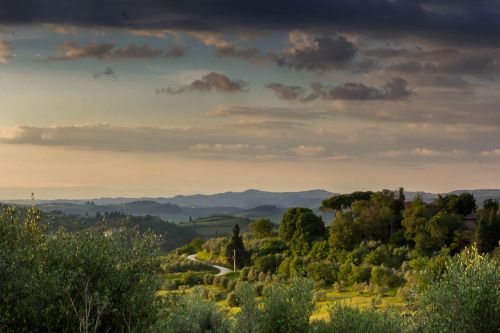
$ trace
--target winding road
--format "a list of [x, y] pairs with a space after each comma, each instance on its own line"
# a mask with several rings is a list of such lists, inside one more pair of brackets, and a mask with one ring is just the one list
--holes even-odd
[[207, 265], [215, 268], [219, 270], [220, 272], [215, 276], [221, 276], [229, 273], [233, 271], [229, 269], [228, 268], [216, 265], [211, 264], [207, 262], [199, 260], [196, 258], [196, 254], [194, 254], [187, 256], [188, 261], [189, 260], [200, 262]]

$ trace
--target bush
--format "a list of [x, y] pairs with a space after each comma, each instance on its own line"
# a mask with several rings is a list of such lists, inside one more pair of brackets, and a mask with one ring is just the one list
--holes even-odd
[[212, 285], [214, 280], [214, 277], [216, 277], [212, 274], [205, 274], [203, 280], [204, 284], [207, 285]]
[[156, 253], [155, 237], [125, 230], [115, 235], [105, 235], [102, 230], [72, 233], [61, 231], [49, 237], [45, 235], [45, 230], [38, 225], [42, 213], [33, 207], [27, 210], [25, 219], [21, 220], [13, 209], [8, 208], [0, 217], [0, 332], [51, 332], [74, 331], [91, 327], [101, 331], [111, 330], [125, 331], [131, 326], [143, 327], [146, 331], [156, 319], [158, 313], [156, 293], [160, 286], [157, 271], [159, 263], [154, 257]]
[[436, 281], [423, 289], [417, 296], [413, 305], [417, 310], [417, 316], [419, 323], [425, 332], [499, 332], [500, 314], [500, 268], [487, 256], [480, 255], [475, 247], [463, 250], [463, 251], [446, 262], [444, 274]]
[[264, 333], [262, 330], [262, 313], [259, 309], [256, 300], [253, 286], [247, 282], [239, 284], [235, 291], [237, 300], [240, 306], [240, 311], [235, 316], [234, 333]]
[[374, 284], [380, 287], [384, 287], [391, 288], [399, 286], [404, 283], [404, 279], [402, 276], [398, 275], [396, 271], [392, 269], [382, 266], [375, 266], [371, 268], [370, 284]]
[[210, 291], [209, 294], [209, 299], [215, 302], [216, 302], [220, 301], [224, 299], [224, 293], [222, 292], [214, 291]]
[[256, 270], [258, 270], [262, 272], [269, 272], [273, 273], [277, 271], [278, 268], [282, 261], [282, 256], [273, 254], [268, 254], [270, 255], [266, 255], [256, 258], [254, 262], [254, 266]]
[[223, 289], [226, 289], [228, 284], [229, 279], [225, 276], [222, 276], [219, 280], [218, 286]]
[[237, 280], [235, 279], [229, 279], [227, 285], [226, 290], [229, 291], [234, 291], [237, 283]]
[[309, 325], [309, 319], [314, 307], [312, 297], [312, 281], [301, 278], [295, 278], [290, 285], [274, 284], [269, 287], [264, 294], [262, 305], [263, 316], [262, 323], [264, 332], [288, 333], [303, 332], [307, 332]]
[[243, 281], [247, 281], [248, 277], [248, 276], [250, 269], [249, 267], [245, 267], [241, 270], [240, 275], [240, 279]]
[[229, 332], [230, 324], [226, 317], [213, 302], [203, 299], [201, 294], [202, 288], [196, 287], [192, 292], [184, 295], [170, 305], [165, 319], [159, 323], [156, 328], [156, 332], [176, 333], [180, 332], [193, 333], [218, 332], [225, 333]]
[[327, 297], [326, 292], [323, 290], [316, 290], [313, 295], [313, 298], [314, 302], [319, 302], [326, 301]]
[[263, 295], [264, 287], [265, 287], [264, 284], [257, 284], [255, 287], [255, 292], [256, 296], [261, 297]]
[[402, 318], [395, 313], [389, 312], [379, 312], [373, 309], [363, 310], [356, 308], [347, 306], [337, 303], [329, 310], [329, 322], [313, 322], [310, 332], [319, 333], [341, 332], [344, 333], [398, 333], [406, 331], [406, 326]]
[[237, 307], [238, 305], [236, 294], [235, 292], [230, 292], [227, 297], [226, 300], [228, 304], [229, 307]]
[[211, 283], [215, 286], [219, 286], [220, 282], [219, 282], [222, 277], [220, 276], [214, 276], [213, 280], [211, 281], [214, 283]]

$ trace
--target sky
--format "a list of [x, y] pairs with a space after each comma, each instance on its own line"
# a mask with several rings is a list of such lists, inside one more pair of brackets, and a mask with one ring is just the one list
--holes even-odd
[[27, 199], [33, 191], [38, 199], [69, 198], [164, 196], [246, 190], [293, 191], [319, 188], [337, 192], [404, 187], [409, 190], [443, 192], [459, 189], [500, 188], [500, 2], [491, 0], [309, 0], [245, 1], [223, 0], [198, 1], [142, 0], [0, 0], [0, 199]]

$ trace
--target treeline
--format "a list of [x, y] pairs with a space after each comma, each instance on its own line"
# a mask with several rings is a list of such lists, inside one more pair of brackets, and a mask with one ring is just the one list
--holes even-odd
[[[152, 232], [159, 238], [158, 245], [163, 252], [168, 252], [184, 245], [199, 236], [193, 228], [180, 228], [176, 224], [164, 220], [159, 217], [150, 215], [140, 216], [135, 216], [129, 215], [119, 212], [113, 212], [97, 213], [94, 215], [73, 215], [54, 210], [48, 212], [44, 212], [40, 211], [40, 217], [39, 224], [45, 228], [46, 232], [50, 233], [54, 233], [62, 229], [68, 232], [95, 231], [94, 230], [111, 233], [117, 233], [123, 230], [135, 230], [139, 232]], [[28, 213], [29, 207], [20, 206], [15, 207], [17, 216], [22, 219], [26, 217]], [[0, 203], [0, 210], [10, 209], [15, 206], [6, 205]]]

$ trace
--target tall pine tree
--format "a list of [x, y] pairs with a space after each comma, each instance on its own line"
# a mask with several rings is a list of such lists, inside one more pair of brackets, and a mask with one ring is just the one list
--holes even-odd
[[233, 264], [234, 254], [236, 257], [236, 268], [241, 268], [247, 263], [248, 259], [247, 252], [244, 247], [243, 240], [240, 234], [240, 228], [238, 224], [234, 224], [232, 231], [232, 235], [228, 244], [226, 248], [226, 253], [225, 255], [227, 263]]

